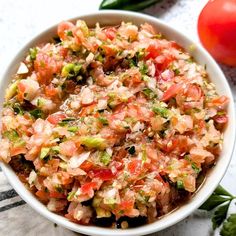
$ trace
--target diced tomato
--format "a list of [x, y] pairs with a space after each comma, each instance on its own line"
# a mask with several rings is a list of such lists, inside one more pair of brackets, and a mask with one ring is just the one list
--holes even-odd
[[60, 182], [60, 184], [64, 185], [68, 185], [69, 184], [73, 181], [68, 172], [62, 171], [61, 171], [56, 174], [57, 178]]
[[74, 81], [70, 80], [66, 80], [64, 84], [65, 86], [65, 92], [69, 93], [73, 93], [74, 92], [76, 87], [76, 83]]
[[67, 56], [69, 49], [62, 46], [59, 48], [59, 54], [63, 57], [65, 58]]
[[152, 117], [154, 113], [145, 107], [140, 106], [132, 104], [129, 104], [128, 107], [128, 112], [127, 110], [128, 116], [132, 117], [141, 121], [149, 121], [151, 117]]
[[79, 112], [80, 117], [82, 117], [86, 116], [90, 114], [94, 111], [94, 109], [96, 106], [96, 104], [92, 104], [87, 106], [86, 106], [81, 109], [80, 114]]
[[34, 62], [34, 68], [38, 75], [38, 81], [43, 84], [49, 84], [54, 74], [58, 73], [61, 71], [62, 65], [62, 61], [57, 59], [56, 58], [49, 55], [50, 50], [45, 52], [43, 51], [38, 53]]
[[132, 209], [134, 205], [134, 201], [132, 200], [125, 200], [127, 201], [122, 201], [119, 205], [119, 209], [122, 210], [127, 210]]
[[52, 198], [66, 198], [66, 195], [62, 193], [60, 193], [56, 191], [53, 191], [49, 193], [49, 197]]
[[213, 99], [209, 102], [208, 101], [208, 106], [211, 107], [215, 106], [217, 107], [221, 107], [227, 105], [229, 102], [229, 98], [223, 95], [223, 96], [218, 97]]
[[113, 40], [116, 36], [116, 32], [117, 32], [116, 28], [112, 27], [108, 27], [110, 28], [106, 28], [104, 31], [105, 33], [107, 38], [111, 40]]
[[86, 161], [84, 161], [80, 166], [80, 168], [86, 172], [90, 171], [93, 167], [94, 166], [92, 162]]
[[151, 45], [150, 43], [146, 50], [148, 53], [145, 58], [147, 60], [151, 58], [154, 59], [159, 55], [160, 55], [160, 46], [158, 46], [156, 42], [152, 42]]
[[12, 147], [10, 150], [10, 152], [11, 156], [15, 156], [20, 154], [24, 154], [28, 151], [27, 150], [24, 146], [22, 147]]
[[224, 124], [228, 122], [228, 116], [226, 115], [217, 115], [213, 117], [214, 121], [220, 124]]
[[91, 183], [86, 183], [81, 186], [81, 192], [84, 194], [88, 193], [92, 190], [97, 188], [97, 183], [95, 182], [89, 182]]
[[176, 96], [178, 92], [182, 89], [183, 85], [179, 83], [180, 84], [174, 84], [167, 89], [164, 93], [162, 97], [162, 101], [167, 101], [169, 100], [175, 96]]
[[91, 170], [89, 173], [90, 178], [99, 178], [103, 180], [103, 181], [107, 181], [113, 179], [115, 176], [110, 169], [93, 169], [95, 170]]
[[53, 98], [57, 96], [58, 94], [58, 90], [51, 84], [49, 84], [49, 85], [45, 87], [45, 95], [48, 97]]
[[60, 154], [67, 156], [73, 156], [75, 153], [77, 149], [76, 144], [75, 146], [75, 142], [71, 141], [66, 141], [61, 143], [60, 142], [59, 148], [60, 146]]
[[187, 98], [191, 98], [192, 101], [199, 101], [200, 99], [203, 95], [202, 88], [201, 90], [200, 86], [193, 84], [189, 84], [187, 87], [186, 92], [184, 94]]
[[42, 190], [39, 190], [35, 193], [36, 195], [40, 200], [46, 202], [44, 201], [48, 201], [49, 197], [49, 194], [46, 192]]
[[61, 121], [66, 118], [66, 115], [62, 113], [54, 113], [56, 114], [49, 115], [47, 119], [50, 123], [56, 125]]
[[72, 30], [74, 28], [74, 24], [70, 22], [66, 21], [61, 22], [58, 26], [57, 33], [61, 40], [66, 40], [68, 37], [67, 32]]
[[114, 161], [112, 161], [110, 165], [112, 169], [112, 166], [113, 168], [114, 166], [117, 171], [122, 170], [124, 166], [122, 162]]
[[114, 157], [115, 160], [119, 160], [119, 161], [126, 157], [127, 153], [127, 149], [126, 151], [124, 148], [121, 148], [116, 154]]
[[21, 83], [18, 83], [18, 91], [17, 98], [19, 101], [23, 101], [24, 97], [24, 95], [26, 88], [25, 84]]
[[129, 172], [133, 175], [139, 175], [141, 171], [142, 165], [142, 160], [138, 159], [133, 159], [135, 160], [131, 160], [128, 164], [128, 168]]

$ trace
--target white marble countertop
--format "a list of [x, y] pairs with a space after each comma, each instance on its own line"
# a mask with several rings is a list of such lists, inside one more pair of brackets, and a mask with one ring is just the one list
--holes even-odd
[[[97, 10], [101, 0], [42, 0], [38, 1], [26, 0], [0, 0], [0, 30], [1, 34], [0, 53], [0, 63], [1, 67], [0, 74], [0, 78], [5, 68], [16, 52], [34, 36], [46, 28], [63, 20], [87, 13]], [[38, 214], [22, 201], [18, 195], [14, 192], [1, 171], [0, 172], [0, 235], [16, 236], [55, 236], [53, 235], [62, 236], [63, 235], [72, 236], [77, 234], [52, 223]], [[148, 9], [144, 12], [158, 17], [180, 30], [196, 41], [198, 41], [196, 29], [197, 18], [201, 9], [208, 0], [165, 0], [164, 2]], [[151, 235], [166, 236], [195, 236], [199, 235], [203, 236], [214, 235], [218, 235], [218, 232], [212, 232], [210, 217], [207, 213], [196, 211], [183, 221], [161, 232]], [[222, 181], [222, 185], [236, 195], [235, 178], [236, 180], [236, 158], [234, 154], [231, 164], [225, 176]], [[224, 72], [236, 97], [236, 69], [222, 66]], [[7, 199], [3, 199], [3, 191], [7, 195]]]

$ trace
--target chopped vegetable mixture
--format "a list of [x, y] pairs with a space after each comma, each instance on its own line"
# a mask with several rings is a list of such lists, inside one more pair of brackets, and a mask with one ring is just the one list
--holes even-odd
[[120, 26], [102, 27], [97, 23], [95, 28], [88, 28], [85, 21], [79, 20], [75, 23], [63, 22], [58, 25], [58, 38], [51, 42], [38, 45], [30, 49], [28, 54], [19, 67], [6, 91], [4, 107], [2, 111], [2, 118], [0, 160], [10, 164], [19, 177], [36, 197], [51, 211], [62, 214], [70, 220], [79, 224], [95, 224], [110, 227], [126, 228], [152, 222], [179, 206], [181, 201], [186, 200], [197, 190], [199, 177], [215, 163], [220, 152], [223, 139], [223, 129], [228, 120], [226, 110], [229, 98], [217, 94], [215, 87], [210, 81], [204, 67], [194, 62], [193, 58], [176, 42], [165, 39], [159, 31], [147, 23], [137, 26], [131, 23], [122, 22]]

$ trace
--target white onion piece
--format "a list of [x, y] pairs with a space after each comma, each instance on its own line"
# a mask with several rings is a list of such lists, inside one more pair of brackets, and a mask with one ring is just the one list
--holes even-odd
[[29, 71], [27, 66], [22, 62], [21, 62], [19, 67], [17, 71], [17, 74], [27, 74]]
[[72, 156], [70, 160], [69, 161], [69, 167], [72, 168], [77, 168], [86, 160], [87, 160], [90, 154], [90, 152], [85, 152], [79, 155], [76, 155]]

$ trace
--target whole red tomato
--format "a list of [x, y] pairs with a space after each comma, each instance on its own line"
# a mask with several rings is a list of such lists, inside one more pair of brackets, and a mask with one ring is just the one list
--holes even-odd
[[199, 16], [198, 23], [198, 33], [201, 41], [203, 45], [215, 59], [227, 65], [236, 66], [236, 0], [210, 0], [203, 9]]

